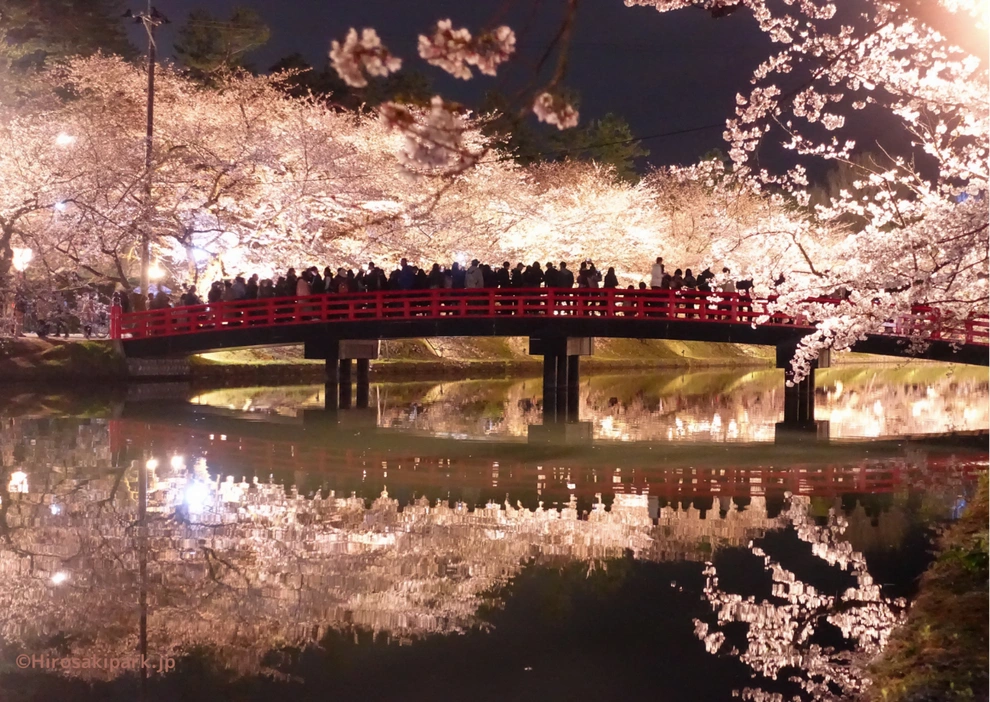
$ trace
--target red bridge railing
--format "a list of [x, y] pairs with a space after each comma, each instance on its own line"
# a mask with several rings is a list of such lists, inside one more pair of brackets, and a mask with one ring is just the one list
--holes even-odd
[[[246, 328], [259, 328], [318, 323], [466, 318], [535, 317], [601, 318], [684, 321], [718, 324], [750, 324], [767, 315], [769, 300], [731, 294], [659, 290], [534, 288], [530, 289], [442, 289], [336, 294], [244, 300], [121, 314], [119, 308], [113, 308], [111, 335], [114, 339], [133, 340]], [[987, 346], [990, 336], [987, 316], [947, 322], [935, 308], [917, 307], [912, 314], [890, 320], [884, 325], [886, 334]], [[776, 312], [762, 326], [791, 326], [811, 328], [811, 320]], [[837, 304], [841, 301], [822, 298], [808, 301]]]

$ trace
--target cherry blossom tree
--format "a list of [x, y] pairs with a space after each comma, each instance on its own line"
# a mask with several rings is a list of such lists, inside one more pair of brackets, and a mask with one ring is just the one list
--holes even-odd
[[[342, 252], [359, 253], [357, 242], [394, 239], [429, 215], [437, 195], [451, 184], [417, 176], [401, 165], [422, 146], [412, 138], [392, 131], [374, 116], [330, 111], [308, 98], [288, 98], [279, 88], [279, 77], [227, 76], [219, 87], [203, 87], [165, 68], [157, 88], [158, 115], [152, 173], [147, 172], [143, 158], [144, 77], [139, 69], [117, 58], [95, 57], [75, 60], [43, 78], [50, 85], [43, 102], [4, 114], [0, 164], [6, 186], [0, 207], [0, 277], [9, 271], [13, 247], [31, 247], [50, 268], [69, 266], [124, 283], [133, 271], [133, 250], [145, 227], [151, 232], [155, 256], [166, 263], [191, 265], [218, 258], [229, 272], [331, 259]], [[468, 145], [481, 135], [465, 126], [460, 139]], [[72, 99], [58, 99], [58, 90]], [[402, 248], [393, 240], [390, 250]]]
[[[801, 251], [806, 264], [789, 286], [781, 304], [795, 309], [802, 298], [844, 287], [852, 292], [846, 304], [833, 313], [815, 309], [827, 318], [806, 346], [806, 358], [822, 345], [844, 347], [876, 328], [888, 316], [916, 304], [937, 305], [947, 317], [964, 318], [987, 305], [987, 165], [990, 110], [986, 57], [973, 56], [941, 32], [958, 13], [977, 13], [974, 2], [941, 2], [938, 10], [918, 13], [915, 3], [864, 2], [859, 14], [837, 20], [834, 3], [801, 2], [779, 11], [761, 1], [716, 2], [700, 3], [709, 10], [749, 7], [762, 30], [782, 48], [756, 68], [749, 94], [738, 96], [735, 118], [728, 120], [726, 134], [735, 168], [777, 198], [791, 200], [803, 206], [809, 203], [808, 178], [803, 164], [815, 157], [850, 164], [859, 174], [859, 181], [826, 204], [809, 209], [808, 233], [827, 229], [845, 234], [829, 246]], [[910, 147], [902, 153], [885, 153], [883, 159], [856, 159], [857, 143], [842, 136], [855, 128], [857, 119], [883, 120], [910, 136]], [[780, 175], [755, 168], [752, 159], [764, 142], [777, 139], [795, 154], [795, 167]], [[643, 0], [663, 12], [686, 6], [685, 2]], [[767, 238], [768, 248], [781, 249], [787, 236]], [[986, 33], [986, 14], [974, 19], [977, 30]]]
[[[782, 216], [777, 225], [747, 231], [748, 246], [741, 246], [738, 237], [712, 243], [711, 252], [732, 260], [739, 274], [755, 279], [757, 293], [770, 293], [774, 278], [784, 272], [778, 307], [791, 313], [803, 313], [821, 321], [817, 332], [806, 338], [795, 368], [801, 378], [809, 360], [823, 347], [846, 348], [893, 317], [919, 305], [936, 305], [947, 320], [961, 320], [985, 310], [988, 302], [987, 169], [990, 100], [987, 93], [986, 8], [975, 0], [868, 0], [839, 16], [836, 4], [823, 0], [807, 0], [779, 5], [759, 0], [627, 0], [627, 4], [649, 6], [661, 12], [702, 8], [717, 16], [745, 9], [779, 49], [756, 68], [749, 93], [740, 93], [725, 132], [732, 161], [732, 171], [716, 178], [708, 168], [679, 169], [666, 175], [695, 182], [725, 203], [744, 192], [763, 199]], [[449, 20], [442, 20], [432, 38], [420, 36], [420, 56], [460, 78], [470, 78], [469, 64], [478, 62], [468, 29], [455, 30]], [[820, 160], [848, 164], [860, 177], [826, 203], [811, 204], [808, 165]], [[854, 137], [858, 120], [879, 121], [904, 134], [910, 142], [904, 149], [884, 151], [882, 159], [863, 159]], [[531, 91], [531, 108], [540, 119], [564, 129], [577, 123], [578, 114], [554, 92], [567, 64], [562, 60], [546, 90]], [[792, 151], [791, 166], [778, 173], [758, 167], [753, 156], [770, 143]], [[450, 109], [438, 101], [430, 117], [429, 140], [456, 148], [442, 132], [458, 129], [455, 121], [446, 126], [438, 111]], [[840, 306], [805, 304], [807, 298], [831, 294], [839, 288], [850, 293]], [[571, 24], [566, 19], [554, 43], [565, 52]], [[772, 251], [777, 270], [767, 269], [765, 254]], [[408, 132], [415, 128], [409, 120], [392, 124]], [[431, 152], [411, 155], [429, 161]], [[719, 207], [709, 214], [717, 220]]]
[[495, 149], [481, 130], [484, 121], [467, 113], [453, 113], [439, 98], [428, 108], [387, 104], [378, 115], [332, 111], [308, 98], [285, 96], [278, 77], [228, 76], [209, 88], [164, 68], [159, 79], [156, 147], [151, 174], [146, 171], [143, 152], [144, 78], [140, 70], [117, 58], [96, 57], [76, 60], [45, 77], [44, 99], [5, 115], [0, 167], [7, 185], [0, 213], [5, 234], [2, 259], [8, 271], [15, 247], [34, 249], [39, 267], [75, 269], [124, 284], [134, 275], [136, 249], [145, 228], [150, 229], [154, 255], [179, 283], [212, 263], [214, 274], [262, 273], [303, 263], [354, 265], [372, 259], [390, 261], [407, 256], [424, 264], [461, 258], [544, 260], [592, 257], [631, 275], [652, 255], [656, 233], [668, 228], [669, 215], [653, 204], [654, 188], [617, 181], [608, 168], [573, 162], [523, 168]]

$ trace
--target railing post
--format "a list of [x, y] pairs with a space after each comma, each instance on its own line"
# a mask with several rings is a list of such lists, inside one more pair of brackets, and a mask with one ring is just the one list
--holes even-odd
[[110, 338], [113, 340], [121, 340], [122, 324], [122, 308], [118, 305], [112, 305], [110, 313]]

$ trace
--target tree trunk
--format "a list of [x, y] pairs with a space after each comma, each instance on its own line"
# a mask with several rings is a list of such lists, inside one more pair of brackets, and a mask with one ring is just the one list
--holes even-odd
[[9, 277], [13, 262], [13, 249], [11, 244], [13, 233], [13, 227], [5, 223], [0, 229], [0, 290], [7, 286]]

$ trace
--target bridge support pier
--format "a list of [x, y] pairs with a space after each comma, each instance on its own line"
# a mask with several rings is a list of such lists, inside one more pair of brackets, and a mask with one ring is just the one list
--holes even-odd
[[304, 355], [306, 359], [324, 359], [326, 366], [326, 407], [330, 410], [331, 404], [335, 404], [334, 409], [349, 409], [352, 404], [352, 369], [356, 363], [356, 378], [357, 382], [356, 403], [357, 408], [366, 408], [369, 402], [370, 368], [370, 361], [379, 358], [380, 341], [376, 340], [344, 340], [329, 338], [308, 340], [305, 344]]
[[565, 422], [578, 422], [579, 396], [579, 356], [591, 356], [593, 351], [593, 339], [589, 337], [565, 337], [537, 338], [530, 338], [529, 354], [543, 356], [543, 425]]
[[800, 339], [776, 345], [776, 367], [784, 370], [785, 387], [784, 398], [784, 421], [777, 426], [787, 431], [800, 431], [819, 432], [815, 419], [815, 369], [830, 367], [830, 350], [820, 351], [818, 359], [811, 362], [811, 367], [807, 375], [799, 382], [792, 382], [794, 376], [791, 366]]

